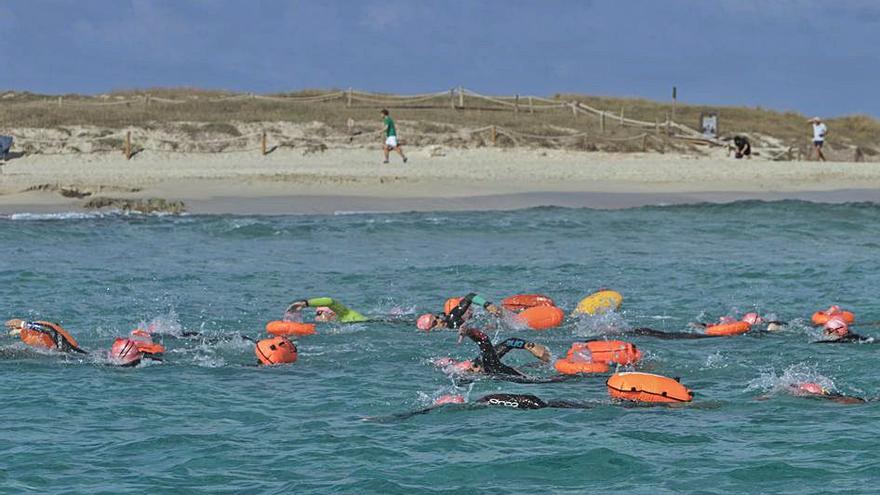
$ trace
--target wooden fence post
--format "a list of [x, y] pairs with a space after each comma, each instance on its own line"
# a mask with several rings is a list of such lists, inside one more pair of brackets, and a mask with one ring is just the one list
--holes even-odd
[[643, 152], [647, 151], [647, 140], [648, 134], [646, 133], [645, 132], [642, 136], [642, 150]]
[[577, 118], [577, 111], [576, 102], [571, 102], [570, 105], [570, 107], [573, 113], [573, 117], [576, 118]]
[[463, 86], [460, 85], [458, 90], [459, 98], [459, 104], [460, 108], [464, 109], [464, 97]]
[[455, 104], [454, 93], [454, 89], [450, 89], [450, 100], [451, 108], [454, 109], [456, 108]]
[[619, 116], [619, 124], [621, 127], [624, 126], [624, 107], [621, 107], [621, 110]]
[[267, 153], [267, 134], [265, 130], [262, 131], [261, 140], [261, 153], [264, 157]]
[[144, 102], [145, 106], [149, 106], [151, 102], [151, 97], [148, 93], [144, 98]]
[[600, 127], [601, 133], [605, 133], [606, 126], [605, 125], [605, 113], [603, 110], [600, 115]]
[[131, 131], [127, 131], [125, 140], [124, 145], [124, 154], [127, 160], [131, 160], [130, 159], [132, 155], [131, 136]]
[[529, 96], [528, 99], [528, 103], [529, 113], [532, 114], [534, 113], [533, 103], [533, 99], [532, 96]]
[[516, 94], [515, 97], [514, 105], [514, 109], [515, 113], [518, 113], [519, 111], [519, 94]]
[[347, 103], [346, 105], [349, 109], [352, 105], [352, 89], [353, 88], [349, 87], [347, 93]]
[[59, 95], [57, 103], [60, 108], [62, 106], [63, 98], [64, 97], [60, 96]]
[[491, 134], [490, 132], [491, 137], [492, 145], [495, 146], [497, 142], [497, 130], [495, 125], [494, 124], [491, 128]]

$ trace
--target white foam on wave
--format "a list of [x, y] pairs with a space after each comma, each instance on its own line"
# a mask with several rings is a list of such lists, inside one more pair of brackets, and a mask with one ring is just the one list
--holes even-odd
[[115, 209], [110, 210], [86, 212], [74, 212], [32, 213], [26, 212], [4, 215], [0, 215], [0, 218], [6, 218], [15, 221], [64, 221], [96, 219], [112, 217], [131, 216], [137, 216], [142, 217], [146, 216], [155, 217], [180, 216], [188, 216], [188, 213], [153, 212], [149, 213], [144, 213], [136, 211], [126, 211]]
[[334, 211], [333, 214], [335, 216], [341, 216], [364, 215], [390, 214], [396, 213], [394, 211], [386, 210], [342, 210], [338, 211]]
[[78, 220], [100, 218], [114, 214], [123, 214], [119, 211], [117, 212], [66, 212], [44, 213], [15, 213], [5, 216], [11, 220], [20, 221], [38, 221], [53, 220], [57, 221], [72, 220]]
[[792, 391], [797, 389], [798, 385], [805, 383], [815, 383], [819, 385], [823, 388], [831, 391], [835, 390], [835, 385], [831, 379], [819, 373], [815, 364], [801, 363], [797, 363], [786, 368], [781, 375], [777, 374], [775, 370], [771, 369], [761, 373], [758, 377], [749, 382], [746, 391], [750, 391], [759, 390], [765, 393], [792, 393]]
[[604, 335], [613, 335], [622, 333], [630, 328], [623, 315], [614, 311], [610, 311], [594, 315], [585, 314], [576, 316], [574, 335], [582, 337], [592, 337]]

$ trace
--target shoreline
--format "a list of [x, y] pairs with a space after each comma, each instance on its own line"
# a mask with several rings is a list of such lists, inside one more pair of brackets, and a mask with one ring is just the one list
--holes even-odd
[[534, 149], [451, 149], [438, 152], [436, 147], [407, 150], [411, 160], [405, 165], [392, 157], [392, 164], [382, 165], [380, 150], [363, 148], [342, 148], [312, 155], [285, 149], [267, 156], [238, 153], [210, 154], [150, 154], [127, 160], [117, 154], [32, 155], [0, 165], [0, 214], [96, 211], [85, 207], [90, 200], [99, 200], [110, 205], [155, 200], [184, 203], [186, 212], [194, 214], [338, 214], [350, 212], [509, 210], [541, 206], [610, 209], [655, 205], [731, 202], [741, 200], [801, 200], [824, 203], [880, 202], [880, 167], [871, 163], [827, 162], [775, 162], [761, 159], [735, 160], [718, 153], [705, 155], [600, 153]]
[[[197, 215], [344, 215], [416, 212], [509, 211], [540, 207], [585, 208], [604, 210], [659, 206], [706, 204], [723, 204], [741, 201], [768, 201], [797, 200], [823, 204], [836, 204], [864, 202], [880, 204], [880, 190], [849, 189], [826, 191], [809, 191], [790, 193], [709, 192], [684, 194], [664, 193], [605, 193], [589, 192], [577, 193], [541, 192], [446, 198], [380, 198], [361, 196], [343, 196], [331, 195], [307, 196], [224, 197], [196, 200], [187, 203], [186, 214]], [[38, 214], [95, 213], [108, 210], [85, 209], [74, 201], [32, 201], [0, 202], [0, 216], [24, 214]]]

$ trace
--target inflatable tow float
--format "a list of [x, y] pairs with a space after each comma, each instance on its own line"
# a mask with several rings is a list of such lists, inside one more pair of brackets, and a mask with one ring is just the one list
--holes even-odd
[[143, 354], [153, 356], [165, 353], [165, 348], [162, 344], [154, 342], [152, 339], [152, 335], [147, 331], [140, 329], [135, 329], [130, 334], [129, 339], [134, 342], [138, 350]]
[[315, 329], [316, 325], [312, 323], [304, 323], [289, 321], [272, 321], [266, 324], [266, 331], [270, 334], [277, 336], [289, 336], [287, 335], [301, 336], [312, 335], [316, 333]]
[[519, 294], [502, 299], [501, 305], [506, 309], [518, 313], [531, 308], [541, 306], [556, 306], [553, 300], [549, 297], [538, 294]]
[[693, 392], [673, 378], [648, 373], [634, 372], [624, 372], [614, 374], [607, 380], [606, 385], [610, 396], [615, 399], [645, 403], [684, 403], [693, 401]]
[[544, 330], [557, 327], [562, 324], [565, 316], [564, 311], [557, 307], [552, 299], [546, 296], [538, 294], [520, 294], [508, 297], [502, 300], [501, 306], [507, 310], [515, 314], [513, 319], [533, 330]]
[[[55, 340], [47, 333], [25, 327], [20, 329], [19, 337], [22, 342], [28, 346], [49, 349], [58, 349]], [[57, 324], [46, 321], [37, 321], [33, 323], [50, 328], [56, 332], [72, 346], [78, 348], [79, 346], [76, 340], [64, 328]]]
[[813, 314], [811, 318], [813, 325], [820, 326], [824, 325], [833, 318], [836, 317], [844, 321], [848, 325], [855, 323], [855, 316], [852, 312], [843, 310], [838, 306], [834, 305], [824, 311], [818, 311]]
[[555, 306], [535, 306], [522, 311], [515, 316], [517, 320], [523, 323], [531, 329], [536, 330], [544, 330], [557, 327], [562, 324], [565, 314], [563, 310]]
[[295, 344], [283, 336], [276, 336], [276, 337], [265, 339], [258, 342], [255, 347], [255, 352], [260, 364], [265, 365], [290, 364], [295, 362], [298, 357], [298, 352]]
[[579, 315], [584, 314], [593, 316], [610, 311], [618, 311], [623, 301], [623, 296], [619, 292], [611, 290], [601, 290], [590, 295], [582, 299], [578, 304], [576, 308], [573, 312], [573, 315]]
[[707, 335], [718, 336], [730, 336], [739, 335], [748, 332], [752, 326], [748, 322], [742, 321], [733, 321], [706, 326], [705, 332]]
[[565, 358], [557, 360], [554, 366], [559, 373], [564, 374], [599, 373], [608, 372], [611, 364], [629, 365], [639, 361], [643, 355], [633, 343], [617, 340], [602, 341], [597, 339], [596, 341], [576, 342], [570, 347]]

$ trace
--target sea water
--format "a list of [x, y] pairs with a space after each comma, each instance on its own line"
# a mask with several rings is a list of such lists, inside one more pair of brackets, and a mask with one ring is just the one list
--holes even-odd
[[[871, 398], [880, 395], [880, 344], [815, 345], [819, 333], [808, 326], [810, 313], [836, 303], [856, 312], [859, 322], [879, 321], [880, 207], [870, 204], [832, 205], [787, 201], [604, 210], [543, 208], [507, 212], [366, 214], [338, 216], [241, 216], [17, 215], [0, 218], [0, 304], [3, 316], [60, 321], [91, 354], [71, 357], [30, 350], [11, 337], [0, 336], [0, 490], [4, 493], [562, 493], [873, 493], [877, 492], [880, 403], [848, 405], [790, 395], [786, 385], [808, 379], [843, 393]], [[455, 382], [430, 362], [437, 357], [472, 358], [478, 353], [472, 342], [457, 345], [454, 331], [418, 332], [411, 323], [420, 312], [441, 310], [444, 299], [475, 291], [494, 301], [516, 293], [545, 293], [568, 311], [584, 296], [605, 286], [622, 292], [626, 300], [618, 314], [567, 320], [562, 327], [544, 332], [491, 328], [494, 339], [517, 336], [545, 344], [558, 356], [574, 341], [641, 326], [671, 331], [695, 331], [687, 324], [755, 310], [790, 323], [783, 332], [714, 339], [671, 341], [629, 336], [646, 354], [641, 370], [677, 377], [696, 393], [693, 404], [682, 407], [628, 407], [609, 401], [603, 375], [550, 384], [517, 384], [485, 379], [470, 384]], [[260, 338], [268, 321], [280, 318], [291, 300], [328, 295], [383, 322], [319, 326], [318, 334], [298, 339], [299, 361], [289, 366], [257, 367], [253, 344], [239, 335]], [[584, 402], [592, 408], [531, 410], [450, 406], [407, 418], [395, 415], [424, 408], [441, 394], [460, 393], [472, 400], [499, 391]], [[108, 366], [105, 353], [115, 337], [149, 325], [168, 347], [164, 361], [127, 369]], [[553, 375], [552, 367], [531, 367], [528, 353], [513, 351], [505, 360], [536, 376]], [[866, 325], [852, 329], [865, 335], [880, 335], [880, 328]], [[200, 332], [201, 338], [172, 338], [184, 332]]]

